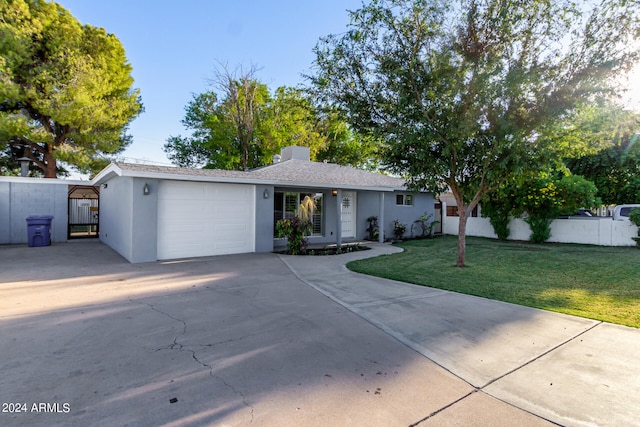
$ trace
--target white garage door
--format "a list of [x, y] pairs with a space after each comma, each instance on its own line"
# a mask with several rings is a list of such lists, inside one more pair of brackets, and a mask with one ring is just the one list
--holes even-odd
[[158, 190], [158, 259], [166, 259], [254, 252], [255, 196], [255, 187], [250, 185], [188, 182], [176, 181], [161, 181]]

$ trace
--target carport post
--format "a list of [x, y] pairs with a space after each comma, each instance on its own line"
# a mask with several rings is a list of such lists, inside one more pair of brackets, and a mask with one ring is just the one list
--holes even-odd
[[378, 223], [379, 231], [378, 229], [379, 235], [379, 243], [384, 243], [384, 192], [381, 191], [379, 194], [379, 208]]
[[336, 229], [336, 245], [339, 250], [342, 244], [342, 190], [338, 188], [336, 196], [336, 216], [337, 220]]

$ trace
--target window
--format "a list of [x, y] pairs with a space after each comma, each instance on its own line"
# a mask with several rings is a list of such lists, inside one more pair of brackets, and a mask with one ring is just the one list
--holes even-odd
[[297, 210], [304, 198], [308, 196], [312, 198], [315, 202], [316, 206], [312, 219], [313, 228], [310, 236], [321, 236], [323, 233], [322, 221], [323, 209], [323, 193], [308, 193], [286, 192], [274, 192], [274, 237], [276, 237], [276, 231], [275, 224], [282, 219], [290, 219], [294, 218]]
[[405, 206], [413, 206], [413, 195], [409, 194], [397, 194], [396, 197], [396, 205]]

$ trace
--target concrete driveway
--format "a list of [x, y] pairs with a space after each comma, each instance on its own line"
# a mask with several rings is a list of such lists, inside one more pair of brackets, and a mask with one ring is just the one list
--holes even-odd
[[559, 424], [574, 425], [634, 425], [640, 416], [639, 334], [636, 330], [392, 282], [351, 273], [343, 265], [348, 259], [394, 251], [384, 244], [371, 251], [337, 257], [288, 257], [271, 254], [253, 254], [131, 265], [102, 243], [83, 241], [38, 248], [0, 246], [0, 376], [1, 425], [162, 425], [361, 426], [457, 425], [530, 426]]

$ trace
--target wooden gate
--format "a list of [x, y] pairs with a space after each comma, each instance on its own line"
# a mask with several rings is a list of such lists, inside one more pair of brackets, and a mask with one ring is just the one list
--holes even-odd
[[75, 185], [70, 185], [68, 195], [68, 239], [85, 238], [95, 238], [99, 236], [99, 187]]

